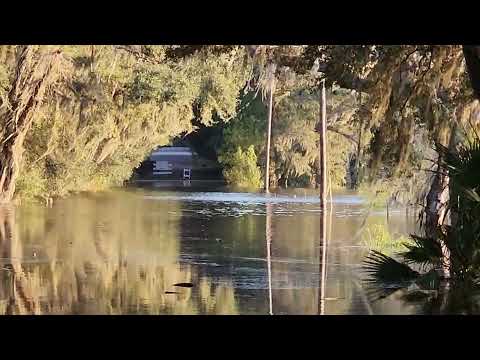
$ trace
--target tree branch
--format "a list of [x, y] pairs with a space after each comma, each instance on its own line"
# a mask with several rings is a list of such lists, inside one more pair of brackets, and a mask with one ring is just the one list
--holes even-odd
[[358, 145], [358, 140], [354, 138], [355, 137], [350, 134], [348, 134], [330, 125], [326, 127], [328, 131], [331, 131], [343, 136], [355, 144]]

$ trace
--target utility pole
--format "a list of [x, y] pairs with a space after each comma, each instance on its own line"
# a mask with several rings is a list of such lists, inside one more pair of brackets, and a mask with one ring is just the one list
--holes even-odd
[[327, 243], [326, 228], [326, 199], [327, 193], [326, 189], [327, 183], [326, 147], [326, 103], [325, 80], [322, 80], [322, 86], [320, 100], [320, 120], [317, 129], [319, 133], [319, 173], [320, 207], [320, 245], [321, 253], [319, 257], [321, 256], [320, 279], [321, 283], [319, 289], [319, 312], [322, 316], [325, 312], [325, 302], [326, 280]]
[[327, 190], [327, 178], [326, 149], [326, 141], [327, 143], [326, 134], [326, 99], [325, 84], [325, 80], [322, 80], [322, 88], [320, 100], [320, 120], [318, 128], [319, 136], [319, 179], [320, 201], [321, 210], [324, 211], [326, 202]]
[[273, 75], [274, 77], [273, 71], [275, 71], [271, 67], [269, 75], [269, 91], [268, 114], [267, 138], [266, 154], [266, 158], [265, 181], [265, 192], [269, 194], [269, 180], [270, 158], [270, 151], [271, 133], [272, 111], [273, 100], [274, 82]]

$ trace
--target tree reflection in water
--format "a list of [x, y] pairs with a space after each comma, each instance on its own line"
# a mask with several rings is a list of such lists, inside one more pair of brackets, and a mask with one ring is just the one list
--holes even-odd
[[[315, 314], [322, 313], [329, 314], [412, 313], [399, 298], [373, 303], [365, 301], [362, 289], [355, 284], [365, 251], [351, 235], [361, 226], [362, 220], [349, 205], [336, 205], [332, 218], [332, 231], [328, 235], [328, 248], [319, 245], [320, 233], [318, 204], [248, 203], [244, 204], [176, 199], [158, 199], [163, 192], [134, 189], [97, 194], [84, 194], [56, 201], [52, 208], [27, 204], [14, 208], [2, 207], [0, 215], [0, 314], [239, 314]], [[192, 282], [193, 288], [174, 287], [173, 283]]]
[[266, 204], [266, 238], [267, 264], [268, 284], [269, 314], [273, 316], [273, 309], [272, 286], [272, 282], [271, 259], [271, 253], [272, 231], [272, 204], [268, 202]]
[[[214, 285], [208, 279], [197, 274], [192, 266], [179, 263], [178, 221], [169, 217], [152, 215], [159, 212], [167, 212], [164, 203], [139, 201], [137, 197], [117, 202], [114, 197], [100, 198], [90, 196], [58, 202], [50, 210], [35, 205], [18, 208], [4, 206], [0, 210], [0, 247], [2, 264], [0, 271], [0, 314], [7, 314], [234, 314], [238, 313], [232, 287], [225, 283]], [[196, 285], [193, 289], [172, 287], [174, 283], [195, 281]], [[170, 212], [176, 205], [171, 203], [167, 205]]]

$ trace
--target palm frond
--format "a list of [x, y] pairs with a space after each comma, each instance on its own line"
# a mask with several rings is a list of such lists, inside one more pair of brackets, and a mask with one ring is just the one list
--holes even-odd
[[425, 273], [418, 277], [418, 278], [415, 282], [419, 289], [425, 291], [429, 291], [438, 289], [441, 280], [441, 276], [440, 275], [435, 269], [431, 269], [431, 270]]
[[414, 244], [410, 244], [406, 243], [403, 245], [408, 249], [398, 254], [408, 263], [413, 263], [418, 264], [424, 269], [430, 266], [434, 266], [438, 264], [441, 260], [442, 256], [442, 251], [440, 245], [432, 238], [426, 237], [422, 237], [415, 235], [411, 235], [411, 238]]
[[408, 284], [405, 285], [401, 284], [388, 284], [372, 282], [367, 281], [364, 287], [365, 293], [369, 301], [373, 303], [377, 301], [388, 297], [394, 293], [408, 286]]
[[468, 188], [462, 187], [461, 189], [462, 191], [465, 195], [467, 199], [473, 202], [475, 202], [480, 203], [480, 196], [475, 189]]
[[365, 288], [366, 294], [370, 301], [374, 302], [389, 296], [401, 289], [406, 288], [416, 279], [419, 274], [410, 268], [409, 266], [399, 262], [392, 258], [377, 251], [373, 250], [367, 257], [362, 267], [367, 276], [363, 281]]
[[451, 179], [452, 189], [456, 194], [468, 193], [478, 200], [478, 195], [476, 191], [480, 186], [480, 139], [476, 138], [473, 140], [466, 144], [462, 144], [456, 149], [451, 149], [439, 144], [436, 145], [436, 149], [443, 160], [441, 163], [441, 171], [447, 171]]
[[415, 291], [408, 292], [401, 297], [404, 301], [411, 303], [423, 303], [428, 300], [434, 295], [430, 293], [420, 290], [413, 290]]
[[420, 274], [412, 269], [407, 265], [377, 251], [372, 250], [364, 262], [363, 269], [369, 276], [371, 281], [387, 283], [391, 283], [409, 281], [416, 279]]

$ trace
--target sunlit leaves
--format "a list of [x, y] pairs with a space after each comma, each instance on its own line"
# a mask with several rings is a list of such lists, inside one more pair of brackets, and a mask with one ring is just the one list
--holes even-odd
[[[203, 47], [190, 56], [175, 58], [167, 56], [168, 46], [95, 46], [64, 46], [63, 50], [74, 66], [74, 72], [70, 82], [66, 82], [50, 95], [41, 111], [42, 117], [36, 119], [35, 126], [26, 139], [26, 162], [22, 169], [19, 193], [24, 189], [41, 189], [42, 194], [64, 195], [72, 191], [96, 189], [120, 184], [130, 176], [134, 168], [158, 145], [165, 145], [174, 137], [194, 131], [193, 120], [197, 119], [209, 126], [214, 118], [226, 121], [236, 114], [238, 97], [251, 71], [240, 47], [235, 47], [219, 52], [217, 48]], [[29, 185], [28, 182], [37, 182], [39, 186]]]

